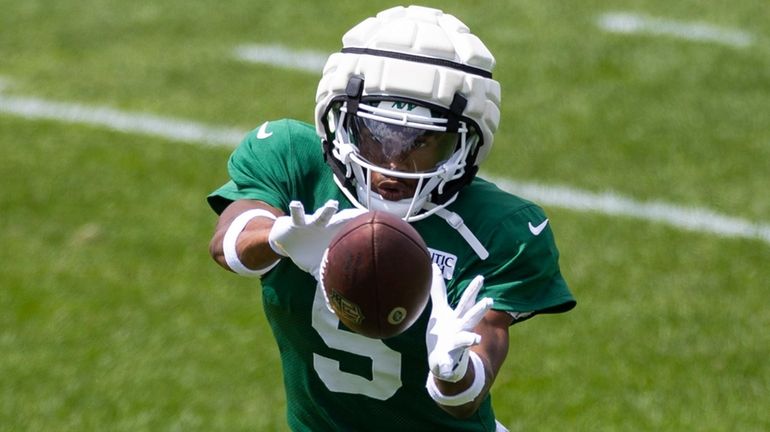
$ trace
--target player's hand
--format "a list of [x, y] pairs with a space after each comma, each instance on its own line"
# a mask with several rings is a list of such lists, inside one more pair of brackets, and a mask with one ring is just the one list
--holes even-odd
[[434, 262], [431, 290], [432, 309], [426, 333], [426, 341], [428, 352], [428, 362], [431, 373], [437, 378], [444, 381], [457, 382], [465, 375], [469, 358], [468, 351], [470, 347], [480, 342], [481, 336], [472, 331], [491, 307], [493, 303], [492, 298], [484, 298], [476, 302], [476, 298], [483, 284], [483, 277], [479, 275], [473, 279], [463, 293], [457, 306], [454, 310], [448, 305], [446, 287], [441, 271]]
[[329, 200], [311, 215], [306, 215], [302, 203], [298, 201], [291, 201], [290, 206], [290, 215], [277, 218], [269, 234], [268, 240], [271, 247], [276, 253], [290, 258], [299, 268], [310, 273], [318, 279], [321, 260], [324, 252], [333, 237], [345, 223], [366, 211], [361, 209], [346, 209], [338, 212], [338, 202], [334, 200]]

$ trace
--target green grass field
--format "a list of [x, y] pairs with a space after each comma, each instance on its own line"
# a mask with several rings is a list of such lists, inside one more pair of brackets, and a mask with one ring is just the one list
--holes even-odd
[[[333, 53], [346, 29], [392, 2], [166, 0], [154, 2], [0, 0], [0, 431], [285, 431], [284, 398], [277, 349], [262, 314], [258, 283], [223, 272], [208, 256], [207, 247], [215, 220], [203, 197], [226, 180], [227, 146], [209, 146], [58, 118], [29, 118], [8, 107], [19, 98], [100, 107], [245, 131], [273, 118], [292, 117], [311, 121], [318, 74], [237, 60], [232, 49], [241, 44], [281, 44], [289, 48]], [[483, 171], [497, 178], [598, 193], [613, 193], [641, 203], [658, 202], [739, 218], [768, 230], [770, 219], [770, 17], [762, 0], [573, 2], [425, 1], [461, 17], [488, 45], [498, 59], [495, 75], [503, 87], [503, 115], [494, 150]], [[770, 235], [720, 236], [707, 229], [683, 230], [657, 220], [546, 204], [562, 254], [563, 271], [579, 302], [569, 314], [536, 318], [511, 328], [511, 353], [492, 391], [498, 419], [514, 431], [770, 431], [770, 290]], [[745, 46], [652, 33], [616, 34], [600, 29], [597, 18], [606, 12], [623, 12], [684, 23], [702, 23], [748, 33], [752, 41]]]

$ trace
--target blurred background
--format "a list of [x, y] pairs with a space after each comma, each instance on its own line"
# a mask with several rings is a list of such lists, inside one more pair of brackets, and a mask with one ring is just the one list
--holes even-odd
[[[366, 17], [399, 3], [380, 1], [257, 1], [169, 0], [149, 2], [0, 0], [0, 431], [193, 431], [286, 430], [285, 405], [277, 348], [263, 316], [258, 282], [222, 271], [207, 255], [215, 218], [204, 197], [227, 180], [226, 159], [243, 134], [265, 121], [289, 117], [312, 122], [315, 92], [324, 58], [340, 48], [342, 33]], [[483, 176], [546, 207], [560, 247], [562, 270], [579, 303], [569, 314], [540, 317], [512, 327], [510, 355], [492, 391], [496, 417], [513, 431], [566, 429], [580, 431], [727, 431], [770, 430], [770, 311], [767, 304], [770, 275], [770, 17], [764, 0], [666, 1], [422, 1], [458, 16], [496, 55], [495, 77], [502, 85], [502, 120], [491, 155], [482, 168]]]

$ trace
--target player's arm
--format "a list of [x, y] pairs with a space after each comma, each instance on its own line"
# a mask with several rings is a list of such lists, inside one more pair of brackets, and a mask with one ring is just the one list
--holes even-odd
[[447, 301], [446, 286], [440, 270], [434, 263], [433, 268], [433, 281], [431, 287], [431, 299], [432, 309], [426, 333], [429, 372], [426, 383], [426, 388], [429, 394], [442, 409], [459, 418], [465, 418], [474, 414], [488, 393], [507, 354], [509, 341], [508, 328], [512, 322], [512, 318], [509, 314], [491, 309], [494, 300], [488, 298], [476, 299], [484, 281], [483, 276], [478, 276], [469, 283], [455, 308], [451, 308]]
[[365, 211], [357, 209], [347, 209], [338, 212], [338, 201], [330, 200], [312, 214], [307, 215], [301, 202], [293, 201], [289, 204], [290, 214], [285, 216], [282, 211], [261, 201], [251, 200], [237, 200], [230, 204], [220, 215], [209, 249], [213, 259], [223, 267], [236, 273], [248, 276], [259, 276], [270, 270], [283, 257], [288, 257], [301, 269], [311, 274], [317, 278], [323, 253], [334, 235], [346, 222]]
[[[238, 200], [231, 203], [220, 215], [209, 248], [211, 256], [219, 265], [228, 270], [247, 275], [252, 271], [255, 276], [269, 268], [282, 257], [270, 247], [268, 240], [270, 232], [276, 219], [284, 214], [282, 211], [261, 201], [253, 200]], [[237, 262], [233, 261], [235, 257], [244, 268], [240, 268]]]
[[500, 311], [488, 310], [473, 331], [481, 337], [481, 341], [470, 349], [475, 353], [483, 366], [483, 370], [478, 371], [473, 361], [469, 362], [466, 374], [456, 383], [441, 380], [433, 377], [437, 389], [443, 394], [449, 396], [455, 396], [471, 389], [478, 373], [481, 372], [483, 380], [483, 385], [480, 392], [471, 401], [457, 406], [438, 405], [443, 409], [454, 416], [460, 418], [468, 418], [476, 412], [490, 390], [495, 379], [507, 356], [509, 344], [509, 328], [512, 323], [512, 318], [510, 314]]

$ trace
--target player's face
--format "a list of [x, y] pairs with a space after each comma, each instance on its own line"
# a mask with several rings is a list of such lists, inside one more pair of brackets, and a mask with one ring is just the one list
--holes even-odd
[[[354, 122], [357, 145], [361, 156], [373, 165], [390, 170], [407, 173], [423, 173], [435, 170], [453, 154], [459, 138], [458, 134], [432, 131], [384, 123], [375, 120], [356, 118]], [[372, 190], [388, 200], [395, 201], [413, 197], [417, 186], [417, 180], [394, 177], [373, 171], [372, 175]]]

